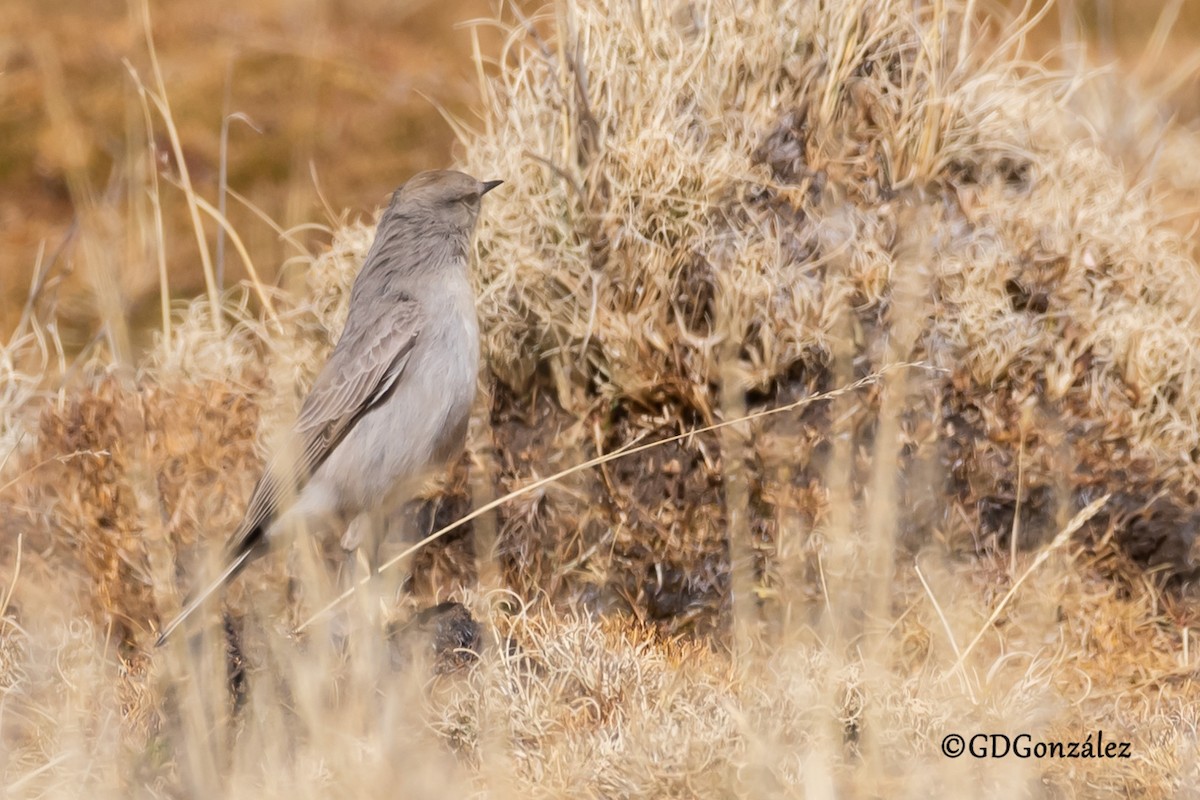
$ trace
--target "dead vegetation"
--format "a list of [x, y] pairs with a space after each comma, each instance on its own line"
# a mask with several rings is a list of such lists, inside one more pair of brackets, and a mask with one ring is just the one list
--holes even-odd
[[[92, 789], [121, 796], [388, 794], [697, 797], [819, 794], [1172, 795], [1195, 783], [1194, 603], [1186, 585], [1196, 574], [1200, 276], [1187, 238], [1172, 225], [1183, 178], [1120, 164], [1105, 148], [1087, 75], [1057, 74], [1018, 59], [1023, 20], [989, 32], [964, 19], [969, 3], [739, 3], [737, 12], [688, 4], [614, 14], [603, 4], [575, 0], [510, 24], [507, 44], [482, 71], [483, 117], [459, 128], [464, 170], [507, 180], [480, 224], [477, 272], [487, 374], [467, 456], [446, 485], [411, 515], [420, 531], [435, 529], [485, 501], [594, 457], [808, 399], [786, 413], [748, 419], [607, 462], [520, 497], [419, 552], [403, 599], [377, 584], [300, 637], [290, 631], [332, 592], [318, 547], [306, 542], [246, 575], [228, 599], [225, 625], [197, 641], [150, 653], [151, 632], [235, 520], [264, 453], [341, 327], [349, 285], [371, 239], [368, 226], [346, 225], [306, 269], [306, 291], [295, 297], [254, 286], [180, 307], [152, 353], [135, 367], [100, 352], [61, 376], [48, 369], [51, 336], [23, 336], [6, 351], [1, 433], [12, 446], [0, 491], [8, 584], [0, 649], [5, 779], [15, 797]], [[1097, 731], [1132, 744], [1132, 760], [948, 759], [937, 748], [946, 733], [1030, 733], [1040, 741], [1081, 740]], [[450, 617], [405, 619], [413, 607], [453, 598]], [[1172, 127], [1169, 153], [1200, 153], [1200, 140]]]

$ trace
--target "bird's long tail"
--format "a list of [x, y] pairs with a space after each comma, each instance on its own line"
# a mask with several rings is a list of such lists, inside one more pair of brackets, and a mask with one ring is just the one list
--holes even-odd
[[174, 619], [169, 622], [162, 630], [156, 642], [156, 647], [162, 646], [170, 635], [210, 598], [214, 593], [235, 576], [255, 552], [254, 548], [246, 547], [235, 557], [231, 561], [216, 579], [202, 591], [191, 599]]

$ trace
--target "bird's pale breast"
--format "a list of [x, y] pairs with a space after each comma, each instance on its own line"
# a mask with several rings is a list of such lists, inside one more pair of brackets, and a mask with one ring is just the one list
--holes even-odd
[[393, 392], [364, 415], [314, 475], [312, 483], [330, 485], [330, 496], [341, 498], [339, 513], [347, 518], [381, 506], [384, 502], [403, 500], [418, 490], [429, 474], [461, 450], [476, 390], [479, 353], [478, 330], [473, 295], [464, 271], [446, 276], [451, 284], [441, 286], [436, 298], [423, 298], [424, 324], [405, 369]]

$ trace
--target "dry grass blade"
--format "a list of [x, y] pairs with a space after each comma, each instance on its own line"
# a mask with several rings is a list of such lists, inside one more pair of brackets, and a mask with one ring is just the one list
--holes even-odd
[[228, 235], [235, 248], [241, 257], [250, 279], [250, 283], [271, 322], [278, 327], [280, 323], [278, 315], [267, 291], [240, 236], [228, 220], [212, 204], [200, 197], [196, 197], [195, 201], [197, 206], [208, 214]]
[[[142, 0], [139, 7], [143, 26], [145, 40], [155, 81], [155, 91], [145, 90], [145, 95], [154, 103], [165, 125], [173, 151], [181, 185], [188, 203], [192, 226], [197, 242], [197, 251], [200, 257], [215, 331], [219, 334], [223, 327], [220, 312], [220, 297], [215, 273], [197, 203], [198, 196], [194, 188], [178, 131], [171, 110], [167, 92], [154, 44], [149, 4], [148, 0]], [[139, 88], [144, 90], [139, 79]]]
[[960, 670], [964, 662], [999, 617], [1025, 581], [1054, 553], [1064, 546], [1083, 526], [1100, 512], [1111, 498], [1111, 493], [1098, 498], [1079, 511], [1046, 547], [1042, 548], [1032, 562], [1016, 580], [997, 604], [986, 621], [974, 637], [960, 653], [949, 671]]
[[917, 576], [926, 595], [934, 609], [956, 657], [956, 663], [949, 671], [957, 672], [964, 688], [971, 694], [973, 703], [975, 699], [974, 688], [962, 664], [964, 652], [959, 646], [952, 627], [942, 605], [939, 601], [920, 568], [919, 564], [914, 564], [914, 572]]
[[[759, 411], [733, 419], [691, 430], [684, 433], [634, 446], [628, 446], [567, 468], [522, 487], [494, 500], [430, 534], [379, 566], [375, 573], [382, 573], [404, 563], [407, 558], [448, 533], [485, 514], [519, 497], [530, 494], [575, 474], [604, 464], [707, 433], [796, 410], [815, 403], [835, 399], [854, 392], [877, 381], [893, 370], [929, 367], [916, 361], [889, 365], [846, 386], [777, 407]], [[358, 590], [371, 584], [369, 574], [296, 627], [295, 633], [300, 633], [350, 597]]]
[[9, 584], [0, 603], [0, 622], [4, 622], [6, 618], [6, 614], [10, 607], [13, 594], [20, 576], [24, 536], [19, 535], [17, 539], [15, 555], [13, 561], [13, 572]]

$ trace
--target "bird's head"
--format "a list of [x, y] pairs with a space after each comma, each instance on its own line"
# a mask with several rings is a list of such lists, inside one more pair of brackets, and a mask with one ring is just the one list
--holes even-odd
[[450, 170], [432, 170], [416, 174], [394, 192], [389, 210], [404, 216], [429, 217], [453, 229], [469, 232], [473, 229], [479, 213], [481, 197], [499, 185], [502, 181], [480, 181], [462, 172]]

